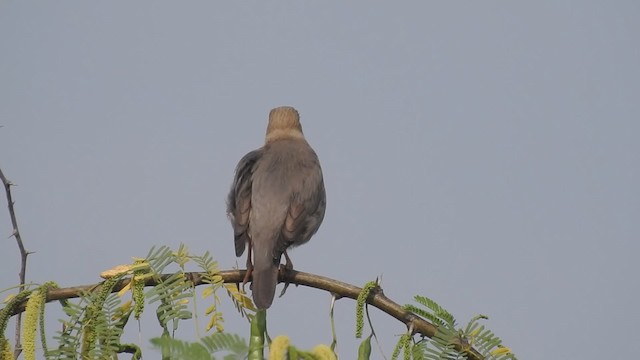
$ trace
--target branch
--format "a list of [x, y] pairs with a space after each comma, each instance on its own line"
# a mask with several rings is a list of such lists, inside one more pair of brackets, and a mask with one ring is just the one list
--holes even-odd
[[[431, 338], [436, 334], [437, 327], [417, 315], [406, 310], [400, 305], [385, 296], [381, 288], [376, 288], [366, 302], [402, 322], [415, 333]], [[291, 283], [323, 290], [335, 295], [337, 299], [345, 297], [356, 300], [363, 289], [340, 281], [317, 275], [295, 271], [280, 272], [280, 282]], [[24, 291], [27, 257], [29, 253], [24, 247], [19, 230], [10, 189], [13, 184], [8, 180], [0, 168], [0, 178], [4, 186], [13, 230], [12, 236], [16, 239], [21, 254], [21, 269], [19, 274], [20, 282], [20, 292]], [[95, 284], [48, 290], [46, 302], [80, 297], [83, 293], [91, 291], [99, 287], [100, 283]], [[15, 358], [19, 355], [21, 350], [20, 343], [21, 314], [25, 311], [27, 296], [23, 301], [12, 309], [12, 315], [17, 315]], [[239, 283], [243, 281], [246, 270], [228, 270], [219, 272], [223, 281], [229, 283]], [[456, 344], [456, 349], [465, 352], [470, 360], [484, 360], [483, 356], [467, 344], [461, 341]], [[195, 286], [204, 284], [202, 274], [197, 272], [190, 272], [184, 274]], [[118, 292], [130, 282], [130, 278], [121, 279], [113, 288], [111, 292]], [[158, 286], [158, 280], [151, 278], [146, 280], [145, 286]], [[172, 275], [166, 274], [161, 276], [163, 281]]]
[[[25, 248], [21, 238], [14, 207], [14, 203], [12, 199], [11, 188], [13, 185], [5, 176], [0, 168], [0, 179], [4, 185], [8, 206], [13, 231], [11, 236], [15, 237], [21, 256], [21, 265], [19, 275], [20, 287], [20, 291], [23, 291], [26, 277], [26, 271], [27, 257], [29, 253]], [[21, 349], [21, 314], [18, 314], [16, 321], [16, 328], [15, 343], [16, 341], [14, 356], [16, 358], [20, 355]]]
[[[385, 296], [382, 289], [378, 289], [367, 299], [367, 303], [375, 307], [402, 322], [415, 333], [431, 338], [436, 334], [437, 327], [417, 315], [407, 311], [400, 305]], [[356, 286], [318, 275], [295, 271], [280, 272], [279, 281], [315, 288], [335, 294], [337, 298], [349, 298], [356, 300], [362, 289]], [[98, 287], [100, 283], [95, 284], [56, 289], [49, 289], [46, 300], [48, 302], [79, 297], [85, 292], [91, 291]], [[242, 283], [246, 270], [226, 270], [219, 273], [225, 283]], [[467, 344], [458, 343], [455, 348], [465, 352], [470, 360], [484, 360], [483, 356]], [[203, 282], [203, 273], [195, 272], [189, 272], [184, 274], [195, 286], [208, 283]], [[121, 279], [113, 288], [111, 292], [118, 292], [130, 282], [130, 278]], [[19, 314], [25, 310], [26, 302], [25, 300], [14, 309], [13, 314]], [[146, 281], [145, 286], [156, 286], [160, 282], [150, 277]], [[164, 280], [169, 278], [172, 274], [165, 274], [160, 277]]]

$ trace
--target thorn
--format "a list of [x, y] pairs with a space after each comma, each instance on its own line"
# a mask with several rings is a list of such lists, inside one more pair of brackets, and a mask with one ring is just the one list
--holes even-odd
[[18, 233], [18, 232], [15, 228], [12, 233], [8, 238], [15, 237]]

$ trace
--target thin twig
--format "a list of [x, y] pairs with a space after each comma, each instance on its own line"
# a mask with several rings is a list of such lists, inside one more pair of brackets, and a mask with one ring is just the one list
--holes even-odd
[[334, 314], [334, 309], [337, 298], [335, 294], [332, 294], [332, 296], [330, 304], [330, 319], [332, 335], [332, 340], [331, 347], [330, 345], [332, 351], [336, 352], [337, 342], [337, 338], [335, 325]]
[[[4, 186], [6, 195], [11, 222], [13, 230], [12, 236], [16, 239], [19, 248], [21, 259], [21, 265], [19, 275], [20, 287], [20, 291], [23, 291], [26, 277], [26, 272], [27, 258], [29, 253], [25, 248], [20, 234], [11, 193], [11, 186], [14, 186], [5, 176], [0, 167], [0, 178]], [[16, 321], [15, 348], [14, 353], [14, 358], [18, 358], [22, 350], [21, 343], [21, 314], [18, 314]]]
[[[369, 312], [369, 307], [367, 303], [365, 306], [365, 312], [369, 326], [371, 330], [372, 335], [381, 354], [385, 360], [387, 360], [387, 359], [386, 355], [385, 355], [379, 340], [374, 329], [371, 318]], [[376, 281], [379, 284], [378, 278]]]
[[[381, 290], [372, 293], [366, 302], [402, 322], [415, 334], [419, 334], [432, 338], [437, 331], [437, 327], [417, 315], [406, 310], [400, 305], [385, 296]], [[336, 299], [345, 297], [356, 300], [362, 289], [356, 286], [318, 275], [291, 270], [280, 273], [279, 282], [287, 282], [323, 290], [336, 295]], [[50, 289], [47, 294], [46, 302], [80, 297], [85, 292], [92, 291], [99, 287], [100, 283], [88, 285], [55, 289]], [[225, 283], [239, 283], [243, 281], [246, 270], [223, 270], [219, 274]], [[484, 360], [483, 356], [467, 344], [457, 343], [455, 348], [464, 352], [469, 360]], [[195, 286], [209, 283], [203, 281], [205, 273], [189, 272], [184, 274]], [[130, 282], [130, 277], [121, 280], [112, 288], [112, 292], [118, 292]], [[14, 308], [13, 315], [24, 311], [26, 306], [26, 300]], [[145, 286], [155, 286], [160, 282], [153, 277], [146, 280]], [[165, 274], [161, 276], [163, 282], [174, 274]]]

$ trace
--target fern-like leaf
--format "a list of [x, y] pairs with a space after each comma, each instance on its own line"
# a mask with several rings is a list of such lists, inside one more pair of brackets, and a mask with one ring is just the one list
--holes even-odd
[[198, 342], [188, 342], [165, 336], [151, 339], [151, 343], [157, 348], [162, 350], [163, 355], [167, 356], [173, 360], [210, 360], [214, 359], [210, 354], [204, 345]]
[[446, 323], [437, 316], [434, 314], [424, 309], [416, 307], [417, 306], [410, 304], [404, 305], [404, 309], [413, 313], [430, 321], [430, 322], [438, 327], [445, 327]]
[[190, 283], [186, 281], [183, 273], [179, 272], [174, 274], [164, 281], [159, 281], [158, 285], [152, 288], [147, 292], [146, 297], [149, 301], [149, 303], [160, 302], [160, 304], [156, 311], [160, 323], [163, 328], [168, 329], [168, 326], [171, 322], [173, 331], [177, 330], [179, 320], [190, 319], [192, 315], [187, 306], [188, 300], [192, 295], [192, 288]]
[[147, 255], [146, 259], [149, 264], [152, 273], [159, 274], [163, 273], [164, 269], [170, 264], [174, 261], [174, 257], [173, 253], [169, 247], [165, 246], [162, 246], [158, 248], [152, 247]]
[[212, 353], [221, 352], [228, 352], [229, 354], [225, 355], [224, 359], [244, 359], [249, 349], [246, 340], [238, 335], [226, 333], [215, 333], [201, 339], [201, 343]]
[[67, 315], [67, 319], [61, 320], [63, 329], [57, 332], [57, 335], [53, 337], [58, 343], [58, 348], [54, 350], [50, 350], [46, 358], [63, 359], [74, 359], [78, 357], [78, 350], [80, 346], [83, 325], [80, 320], [84, 315], [86, 307], [80, 304], [86, 303], [86, 299], [81, 299], [79, 303], [68, 301], [63, 301], [63, 312]]
[[443, 308], [433, 300], [426, 297], [417, 295], [415, 297], [415, 301], [423, 305], [428, 309], [432, 311], [433, 315], [442, 320], [447, 324], [449, 328], [453, 329], [457, 326], [454, 318], [448, 311]]

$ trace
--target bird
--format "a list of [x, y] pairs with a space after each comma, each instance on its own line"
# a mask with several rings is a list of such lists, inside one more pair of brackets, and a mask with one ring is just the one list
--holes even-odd
[[252, 277], [251, 287], [253, 302], [258, 309], [268, 309], [273, 302], [282, 255], [286, 258], [285, 269], [293, 269], [293, 264], [286, 250], [307, 243], [318, 230], [324, 218], [326, 206], [326, 197], [322, 169], [317, 155], [304, 137], [298, 111], [291, 106], [282, 106], [270, 110], [264, 146], [248, 153], [239, 161], [227, 200], [227, 215], [233, 227], [236, 257], [241, 257], [247, 247], [247, 271], [243, 281], [243, 286]]

